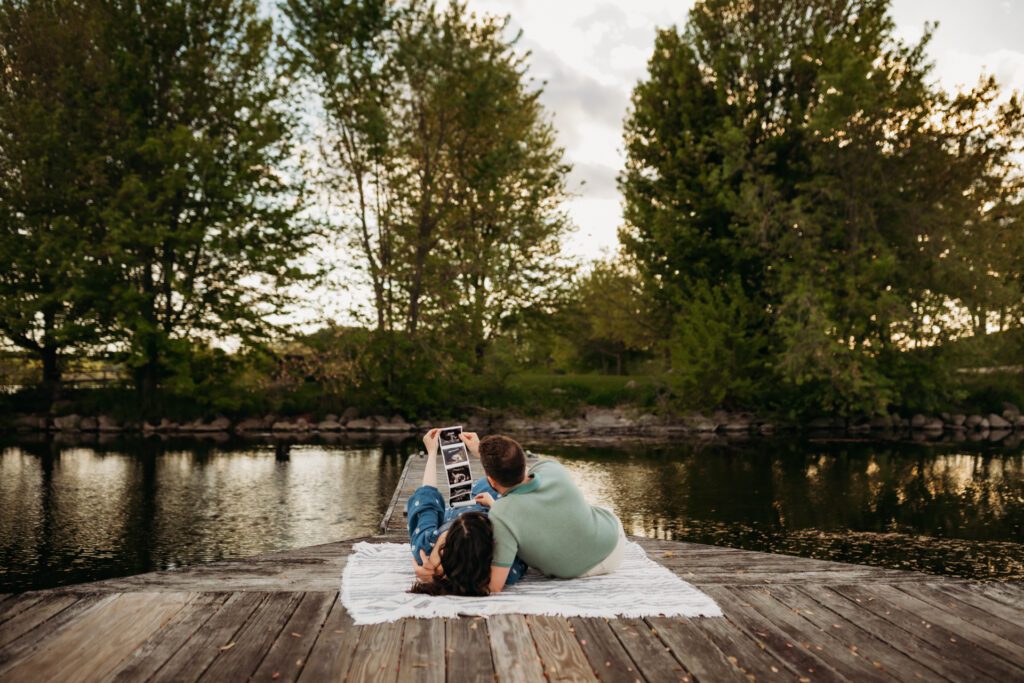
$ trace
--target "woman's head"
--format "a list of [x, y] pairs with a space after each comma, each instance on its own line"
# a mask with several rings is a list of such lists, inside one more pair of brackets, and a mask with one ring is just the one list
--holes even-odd
[[448, 529], [442, 546], [439, 551], [443, 573], [429, 582], [418, 582], [412, 587], [411, 592], [435, 595], [447, 594], [466, 596], [483, 596], [489, 593], [490, 568], [493, 556], [493, 533], [491, 523], [486, 514], [478, 512], [467, 512], [456, 518]]

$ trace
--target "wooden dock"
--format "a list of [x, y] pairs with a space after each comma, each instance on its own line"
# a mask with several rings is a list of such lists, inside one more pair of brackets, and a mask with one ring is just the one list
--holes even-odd
[[337, 599], [340, 577], [352, 544], [360, 540], [404, 541], [404, 502], [422, 478], [423, 458], [410, 458], [378, 535], [249, 558], [16, 595], [0, 595], [0, 681], [434, 681], [702, 681], [1024, 681], [1024, 584], [984, 584], [914, 573], [686, 543], [636, 538], [652, 558], [713, 596], [723, 608], [725, 619], [572, 619], [511, 615], [483, 618], [414, 620], [357, 628]]

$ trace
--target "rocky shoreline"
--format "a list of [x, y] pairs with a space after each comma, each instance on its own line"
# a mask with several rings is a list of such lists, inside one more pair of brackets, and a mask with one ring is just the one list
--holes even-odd
[[[813, 436], [908, 437], [919, 440], [1019, 441], [1024, 434], [1024, 417], [1015, 405], [1002, 404], [1001, 413], [975, 414], [942, 413], [938, 415], [917, 414], [910, 416], [895, 414], [850, 419], [840, 418], [821, 418], [802, 424], [771, 421], [746, 413], [715, 412], [709, 415], [691, 414], [669, 419], [629, 409], [589, 408], [575, 417], [529, 417], [480, 413], [458, 421], [471, 430], [572, 437], [583, 436], [641, 436], [664, 437], [682, 435], [739, 437], [787, 432], [806, 432]], [[340, 433], [405, 435], [420, 431], [430, 425], [410, 422], [399, 416], [362, 416], [353, 408], [339, 414], [328, 414], [318, 421], [309, 416], [283, 416], [271, 415], [232, 420], [222, 415], [208, 421], [173, 422], [165, 418], [157, 422], [121, 422], [108, 415], [93, 416], [20, 414], [7, 419], [8, 427], [18, 432], [53, 433], [64, 435], [79, 433], [165, 435], [193, 435], [216, 434], [297, 436]]]

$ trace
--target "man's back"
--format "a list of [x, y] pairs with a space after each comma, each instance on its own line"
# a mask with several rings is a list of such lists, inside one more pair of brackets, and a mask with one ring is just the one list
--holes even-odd
[[546, 574], [563, 578], [573, 578], [582, 575], [607, 557], [615, 549], [619, 534], [619, 522], [610, 510], [588, 504], [566, 469], [555, 461], [542, 461], [530, 469], [530, 480], [510, 490], [493, 505], [491, 516], [495, 538], [494, 565], [510, 567], [517, 554], [529, 565]]

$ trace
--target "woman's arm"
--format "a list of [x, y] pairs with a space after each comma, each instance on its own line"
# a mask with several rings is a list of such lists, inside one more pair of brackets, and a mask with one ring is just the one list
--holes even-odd
[[436, 459], [439, 441], [438, 435], [439, 429], [435, 428], [427, 432], [423, 437], [423, 441], [427, 454], [427, 460], [421, 485], [437, 487], [437, 474]]

